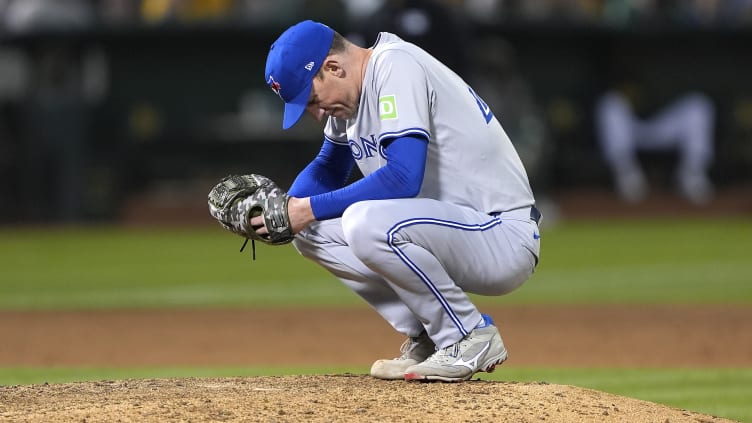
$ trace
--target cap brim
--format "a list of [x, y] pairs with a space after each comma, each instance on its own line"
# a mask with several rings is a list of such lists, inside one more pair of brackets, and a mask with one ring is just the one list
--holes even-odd
[[283, 124], [282, 126], [284, 130], [288, 129], [293, 126], [299, 121], [306, 109], [309, 100], [312, 87], [312, 81], [295, 97], [290, 102], [286, 102], [285, 105], [283, 119]]

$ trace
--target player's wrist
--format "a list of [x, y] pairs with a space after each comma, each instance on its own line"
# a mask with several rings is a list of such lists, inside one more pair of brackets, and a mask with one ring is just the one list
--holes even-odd
[[292, 225], [295, 234], [316, 220], [311, 207], [310, 197], [298, 198], [300, 197], [290, 197], [288, 201], [288, 215]]

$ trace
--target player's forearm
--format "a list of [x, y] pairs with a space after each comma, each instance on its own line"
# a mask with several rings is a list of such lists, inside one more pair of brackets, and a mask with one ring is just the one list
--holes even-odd
[[332, 191], [312, 196], [310, 202], [313, 214], [317, 220], [322, 220], [334, 218], [341, 216], [347, 207], [359, 201], [415, 197], [420, 191], [426, 166], [427, 146], [428, 140], [415, 137], [402, 137], [394, 140], [386, 148], [388, 164], [365, 177], [345, 187]]
[[303, 198], [291, 197], [288, 202], [288, 215], [291, 225], [293, 233], [296, 234], [302, 230], [315, 220], [310, 203], [310, 198], [308, 197]]
[[296, 178], [288, 192], [291, 196], [300, 197], [306, 197], [331, 191], [343, 187], [350, 176], [354, 163], [348, 146], [341, 146], [325, 140], [319, 153], [316, 158], [303, 169]]

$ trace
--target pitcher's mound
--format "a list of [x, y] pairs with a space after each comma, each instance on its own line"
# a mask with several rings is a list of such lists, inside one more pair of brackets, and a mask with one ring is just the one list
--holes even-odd
[[730, 422], [724, 419], [615, 395], [570, 386], [541, 383], [521, 383], [474, 380], [459, 384], [382, 381], [364, 375], [335, 375], [219, 378], [152, 379], [0, 387], [0, 420], [20, 421], [158, 421], [162, 422], [193, 421], [334, 422], [412, 422], [435, 421], [486, 422], [499, 421], [530, 422]]

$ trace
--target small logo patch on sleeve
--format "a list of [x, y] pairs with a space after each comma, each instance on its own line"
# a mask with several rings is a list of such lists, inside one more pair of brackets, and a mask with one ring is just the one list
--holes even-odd
[[379, 114], [380, 120], [386, 120], [395, 119], [398, 117], [397, 112], [395, 95], [387, 95], [379, 98]]

